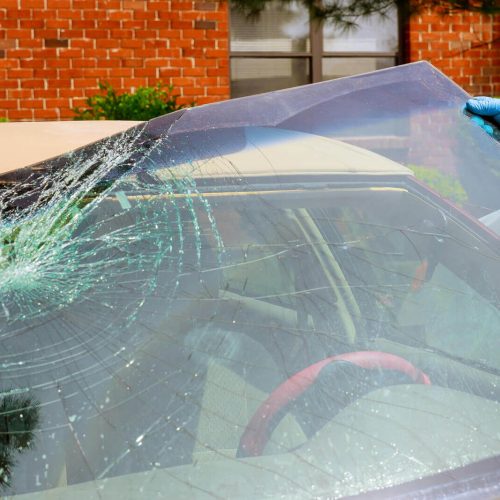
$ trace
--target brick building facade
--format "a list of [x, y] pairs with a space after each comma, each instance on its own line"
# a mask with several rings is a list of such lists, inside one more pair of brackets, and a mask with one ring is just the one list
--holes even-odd
[[106, 81], [118, 89], [130, 89], [139, 86], [154, 85], [160, 80], [174, 85], [181, 96], [180, 103], [195, 101], [200, 104], [229, 98], [229, 52], [227, 3], [206, 0], [0, 0], [0, 114], [12, 120], [72, 119], [72, 108], [83, 104], [85, 96], [95, 94], [99, 81]]
[[409, 61], [427, 60], [442, 71], [459, 85], [469, 92], [474, 95], [493, 95], [500, 96], [500, 15], [483, 15], [476, 13], [465, 12], [453, 14], [448, 16], [440, 16], [433, 12], [427, 11], [411, 19], [408, 24], [406, 45], [408, 50], [406, 56]]
[[[227, 2], [214, 0], [0, 0], [0, 115], [13, 120], [43, 120], [70, 119], [74, 116], [72, 109], [83, 104], [86, 97], [95, 94], [99, 81], [107, 81], [118, 89], [129, 90], [139, 86], [156, 84], [160, 80], [174, 85], [181, 101], [201, 104], [230, 98], [229, 12]], [[404, 31], [404, 61], [428, 60], [473, 94], [500, 95], [500, 17], [458, 12], [449, 18], [427, 12], [410, 19]]]

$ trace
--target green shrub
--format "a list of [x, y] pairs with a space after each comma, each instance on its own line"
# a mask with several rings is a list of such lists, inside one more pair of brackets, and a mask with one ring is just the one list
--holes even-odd
[[101, 93], [87, 98], [86, 103], [87, 107], [73, 109], [76, 115], [74, 120], [136, 120], [145, 121], [180, 109], [185, 107], [177, 103], [178, 95], [173, 93], [174, 89], [172, 85], [166, 85], [159, 83], [153, 87], [140, 87], [133, 93], [124, 93], [118, 94], [112, 86], [106, 83], [98, 83]]
[[416, 178], [422, 181], [442, 196], [454, 202], [460, 206], [468, 200], [467, 194], [459, 181], [451, 175], [441, 172], [434, 168], [412, 165], [408, 165], [410, 169], [414, 172]]
[[0, 117], [0, 122], [7, 122], [9, 121], [8, 118], [4, 117]]

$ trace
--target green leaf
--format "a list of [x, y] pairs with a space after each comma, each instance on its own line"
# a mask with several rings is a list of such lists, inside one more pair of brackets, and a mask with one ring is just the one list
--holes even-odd
[[174, 93], [174, 86], [160, 83], [153, 87], [140, 87], [133, 93], [126, 92], [118, 94], [112, 86], [106, 83], [100, 82], [99, 87], [101, 93], [87, 98], [85, 108], [78, 108], [74, 109], [76, 120], [132, 120], [145, 121], [183, 108], [183, 106], [177, 103], [178, 95]]

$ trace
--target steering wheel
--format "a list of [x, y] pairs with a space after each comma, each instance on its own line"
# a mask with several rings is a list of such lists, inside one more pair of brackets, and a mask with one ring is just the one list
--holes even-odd
[[408, 361], [399, 356], [379, 351], [358, 351], [330, 357], [313, 364], [293, 375], [274, 390], [260, 406], [249, 421], [241, 438], [236, 457], [242, 457], [261, 456], [272, 432], [284, 416], [287, 405], [303, 395], [307, 389], [311, 387], [318, 378], [322, 370], [332, 363], [343, 362], [355, 367], [379, 372], [383, 370], [401, 374], [415, 383], [429, 385], [431, 384], [430, 378], [423, 372]]

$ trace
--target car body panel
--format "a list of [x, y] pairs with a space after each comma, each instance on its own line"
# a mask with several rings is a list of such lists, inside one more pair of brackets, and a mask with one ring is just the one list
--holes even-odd
[[4, 173], [64, 154], [98, 140], [121, 132], [141, 123], [136, 121], [77, 121], [55, 122], [8, 122], [0, 124], [0, 146], [2, 153], [0, 160], [0, 173]]

